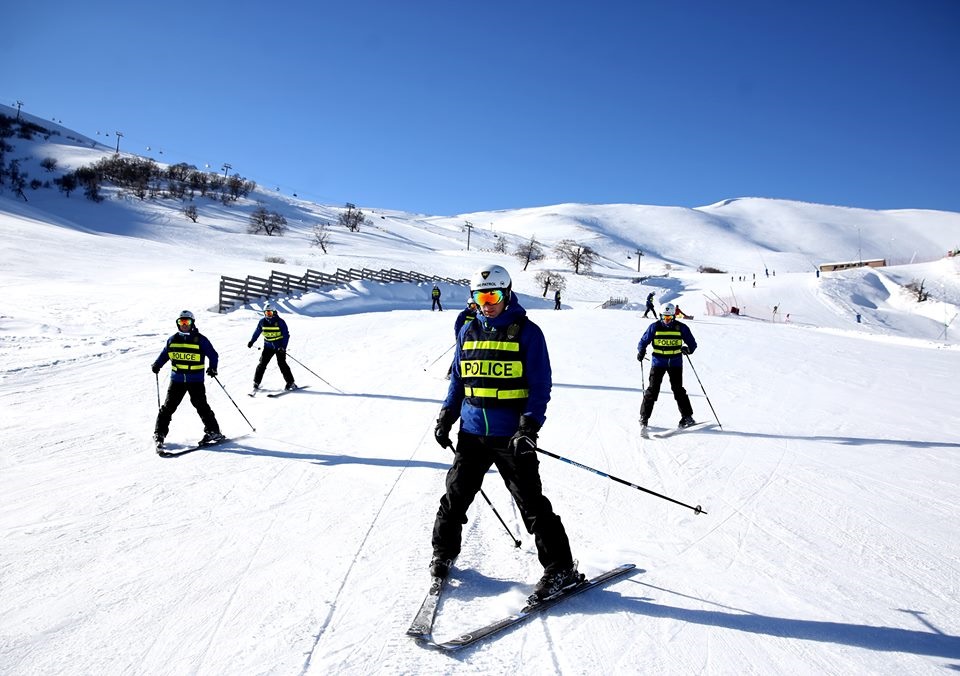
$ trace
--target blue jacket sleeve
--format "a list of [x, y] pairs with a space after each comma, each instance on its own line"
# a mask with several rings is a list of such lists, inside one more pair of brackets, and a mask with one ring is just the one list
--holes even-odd
[[641, 338], [638, 344], [637, 352], [643, 352], [652, 340], [655, 330], [655, 323], [650, 325]]
[[681, 336], [684, 342], [689, 348], [689, 353], [691, 354], [697, 349], [697, 344], [690, 329], [684, 324], [681, 327]]
[[262, 329], [263, 319], [259, 320], [257, 325], [249, 342], [254, 343], [261, 334]]
[[287, 324], [282, 318], [278, 318], [278, 325], [281, 330], [281, 338], [279, 347], [286, 351], [290, 336]]
[[153, 366], [159, 367], [163, 366], [169, 359], [168, 354], [169, 345], [172, 339], [173, 338], [168, 338], [161, 352], [155, 361]]
[[541, 426], [545, 422], [547, 405], [551, 397], [552, 381], [552, 371], [545, 338], [539, 326], [529, 323], [525, 328], [521, 343], [525, 348], [524, 366], [529, 388], [527, 407], [523, 414], [534, 418]]
[[205, 355], [209, 362], [209, 367], [215, 370], [218, 370], [218, 354], [210, 342], [206, 337], [201, 335], [199, 340], [199, 344], [202, 352]]

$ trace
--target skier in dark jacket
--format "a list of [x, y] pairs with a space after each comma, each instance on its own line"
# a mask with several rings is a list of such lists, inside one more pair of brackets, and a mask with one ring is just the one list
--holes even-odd
[[258, 390], [267, 366], [272, 358], [276, 357], [277, 364], [285, 381], [285, 390], [296, 389], [296, 384], [286, 360], [286, 350], [290, 335], [286, 322], [279, 315], [278, 311], [269, 302], [264, 306], [263, 316], [258, 323], [248, 344], [248, 348], [252, 347], [254, 343], [262, 333], [264, 340], [262, 353], [255, 371], [253, 389]]
[[[475, 319], [477, 312], [477, 306], [471, 295], [467, 302], [467, 307], [459, 313], [455, 320], [454, 326], [455, 338], [459, 335], [461, 328]], [[452, 368], [452, 362], [446, 374], [446, 379], [450, 379]]]
[[560, 289], [556, 290], [554, 295], [555, 305], [554, 310], [561, 310], [561, 294]]
[[475, 320], [466, 325], [458, 334], [450, 386], [435, 428], [435, 438], [442, 447], [453, 447], [448, 433], [459, 417], [461, 422], [453, 463], [446, 476], [446, 490], [437, 513], [432, 536], [433, 556], [430, 566], [431, 576], [445, 578], [461, 549], [462, 526], [467, 522], [467, 512], [491, 465], [495, 465], [515, 501], [527, 531], [533, 534], [544, 573], [531, 598], [542, 598], [584, 580], [574, 562], [565, 529], [542, 490], [536, 446], [538, 432], [544, 422], [552, 385], [552, 374], [545, 339], [540, 328], [529, 319], [512, 290], [512, 282], [506, 270], [497, 264], [479, 269], [471, 278], [472, 295], [480, 310]]
[[691, 403], [682, 382], [683, 356], [691, 354], [696, 350], [697, 344], [689, 328], [684, 324], [676, 319], [676, 306], [672, 303], [667, 303], [664, 307], [660, 319], [649, 326], [639, 342], [637, 358], [640, 362], [645, 358], [647, 346], [652, 344], [653, 348], [652, 364], [650, 371], [649, 384], [645, 390], [640, 413], [640, 423], [645, 429], [658, 396], [664, 374], [668, 375], [673, 393], [681, 415], [679, 427], [687, 427], [695, 424]]
[[653, 311], [655, 318], [657, 314], [654, 304], [654, 299], [655, 293], [650, 291], [646, 299], [646, 308], [643, 317], [648, 318], [649, 313]]
[[197, 411], [204, 425], [204, 436], [200, 443], [204, 444], [223, 440], [216, 418], [206, 399], [204, 379], [205, 359], [210, 361], [205, 373], [213, 377], [217, 376], [218, 355], [209, 340], [198, 331], [193, 313], [184, 309], [176, 320], [178, 332], [167, 339], [164, 348], [152, 365], [152, 370], [156, 375], [167, 361], [171, 361], [171, 377], [165, 401], [159, 410], [155, 425], [154, 438], [158, 450], [162, 448], [173, 415], [185, 395], [189, 394], [191, 403]]
[[438, 286], [435, 283], [431, 291], [432, 305], [432, 311], [439, 309], [439, 311], [442, 311], [442, 307], [440, 299], [441, 295], [441, 292]]
[[478, 310], [472, 296], [468, 299], [466, 308], [459, 313], [454, 324], [455, 338], [459, 335], [460, 329], [465, 325], [472, 321], [476, 318]]

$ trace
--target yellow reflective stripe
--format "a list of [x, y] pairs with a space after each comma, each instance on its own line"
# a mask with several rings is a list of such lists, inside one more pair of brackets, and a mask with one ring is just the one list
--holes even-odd
[[485, 349], [490, 350], [498, 350], [514, 352], [519, 352], [519, 343], [514, 341], [488, 341], [483, 340], [479, 341], [465, 341], [463, 345], [463, 350]]
[[168, 351], [168, 355], [171, 361], [188, 362], [198, 362], [202, 361], [202, 355], [198, 352], [178, 352]]
[[504, 399], [519, 399], [528, 398], [529, 394], [529, 390], [525, 389], [511, 390], [499, 390], [495, 388], [481, 388], [465, 387], [465, 397], [489, 398]]
[[523, 376], [523, 363], [518, 361], [476, 360], [465, 360], [460, 362], [461, 368], [461, 376], [465, 378], [470, 377], [513, 378], [518, 378]]
[[282, 338], [282, 333], [281, 329], [277, 326], [266, 327], [265, 325], [262, 330], [263, 337], [266, 341], [271, 342], [278, 340]]
[[204, 370], [204, 364], [190, 365], [181, 365], [179, 366], [173, 362], [172, 367], [173, 370]]
[[171, 343], [168, 347], [168, 349], [173, 349], [178, 348], [192, 350], [199, 350], [199, 345], [195, 343]]

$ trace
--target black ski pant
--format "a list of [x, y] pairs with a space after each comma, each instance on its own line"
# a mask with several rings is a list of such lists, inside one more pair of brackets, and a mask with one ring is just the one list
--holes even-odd
[[163, 437], [167, 436], [171, 419], [186, 394], [189, 393], [191, 403], [197, 411], [204, 425], [204, 432], [220, 432], [219, 426], [215, 416], [206, 399], [204, 382], [179, 382], [171, 381], [168, 390], [165, 400], [159, 411], [155, 426], [155, 433]]
[[687, 416], [692, 416], [693, 412], [691, 403], [682, 382], [682, 366], [670, 367], [652, 366], [650, 370], [649, 384], [645, 391], [640, 412], [641, 421], [649, 419], [658, 396], [664, 374], [668, 374], [672, 391], [682, 417]]
[[433, 298], [432, 301], [432, 306], [431, 310], [433, 311], [438, 309], [439, 307], [439, 311], [442, 311], [442, 307], [441, 302], [439, 298]]
[[257, 367], [255, 371], [254, 382], [259, 384], [271, 359], [276, 355], [277, 364], [287, 385], [295, 382], [286, 360], [286, 351], [264, 347]]
[[554, 513], [550, 501], [543, 495], [537, 453], [531, 453], [518, 456], [506, 448], [510, 437], [482, 437], [460, 431], [453, 463], [446, 476], [446, 493], [441, 499], [432, 534], [433, 555], [446, 559], [454, 559], [460, 554], [462, 526], [467, 523], [467, 511], [482, 485], [484, 477], [492, 465], [496, 466], [516, 504], [528, 533], [534, 535], [539, 560], [546, 572], [551, 573], [572, 567], [573, 562], [569, 541], [560, 518]]
[[653, 312], [655, 318], [657, 314], [655, 308], [651, 305], [648, 304], [645, 309], [645, 313], [644, 313], [643, 317], [646, 318], [648, 317], [648, 313]]

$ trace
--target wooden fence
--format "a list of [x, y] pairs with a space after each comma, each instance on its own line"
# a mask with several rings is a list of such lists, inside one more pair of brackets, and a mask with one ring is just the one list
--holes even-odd
[[248, 276], [244, 279], [221, 276], [219, 292], [219, 313], [223, 313], [254, 300], [267, 299], [306, 292], [318, 288], [343, 284], [359, 280], [370, 280], [382, 282], [443, 282], [459, 285], [469, 285], [469, 280], [430, 276], [415, 272], [398, 270], [338, 269], [333, 275], [308, 269], [304, 275], [298, 276], [272, 270], [268, 278]]

